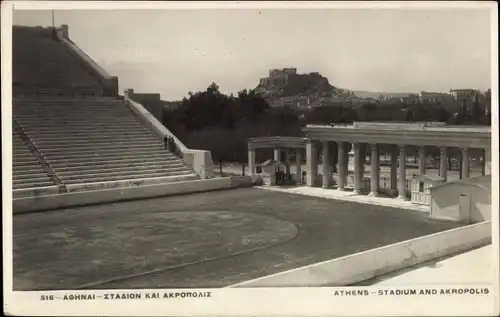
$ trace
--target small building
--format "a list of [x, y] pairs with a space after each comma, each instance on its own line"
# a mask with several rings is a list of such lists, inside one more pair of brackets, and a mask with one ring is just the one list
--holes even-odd
[[431, 216], [437, 218], [450, 219], [468, 223], [476, 223], [491, 220], [491, 175], [486, 175], [477, 177], [453, 181], [430, 188], [431, 200]]
[[281, 173], [285, 174], [285, 170], [286, 166], [284, 163], [273, 160], [268, 160], [260, 164], [260, 165], [262, 177], [262, 181], [264, 185], [272, 186], [276, 185], [279, 181], [279, 176], [277, 177]]
[[411, 202], [418, 204], [427, 205], [431, 205], [431, 198], [430, 189], [435, 186], [443, 184], [445, 182], [444, 179], [438, 176], [424, 175], [419, 175], [412, 178], [411, 183]]

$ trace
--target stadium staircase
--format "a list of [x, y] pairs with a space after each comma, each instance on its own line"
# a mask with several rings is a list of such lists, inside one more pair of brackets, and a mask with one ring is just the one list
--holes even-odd
[[14, 27], [13, 40], [13, 194], [16, 198], [58, 193], [108, 189], [200, 179], [198, 175], [179, 157], [165, 148], [162, 139], [138, 116], [134, 113], [124, 101], [104, 96], [99, 80], [69, 49], [53, 37], [52, 29], [21, 27]]
[[39, 152], [43, 154], [44, 159], [68, 191], [92, 190], [135, 185], [164, 183], [174, 181], [198, 179], [197, 175], [187, 166], [183, 160], [165, 149], [162, 140], [156, 135], [121, 101], [103, 98], [89, 101], [66, 99], [51, 100], [39, 99], [14, 101], [13, 112], [15, 119], [22, 130]]

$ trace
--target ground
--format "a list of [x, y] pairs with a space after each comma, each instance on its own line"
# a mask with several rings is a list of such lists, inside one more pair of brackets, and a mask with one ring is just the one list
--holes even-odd
[[245, 188], [180, 196], [159, 198], [20, 215], [14, 216], [14, 290], [24, 290], [148, 288], [221, 287], [290, 269], [457, 227], [455, 223], [428, 219], [425, 213], [385, 207], [268, 191], [256, 188]]

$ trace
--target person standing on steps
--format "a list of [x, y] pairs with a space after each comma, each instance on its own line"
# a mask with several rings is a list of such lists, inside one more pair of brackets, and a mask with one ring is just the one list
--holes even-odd
[[170, 146], [170, 137], [167, 135], [165, 135], [163, 139], [164, 145], [166, 150], [169, 150]]
[[170, 140], [171, 152], [174, 153], [176, 149], [176, 145], [173, 137], [171, 137]]

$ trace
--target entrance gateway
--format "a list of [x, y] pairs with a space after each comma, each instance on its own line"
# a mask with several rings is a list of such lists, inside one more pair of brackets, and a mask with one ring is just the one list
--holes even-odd
[[[252, 138], [248, 139], [248, 164], [251, 175], [255, 175], [255, 151], [260, 148], [273, 148], [276, 162], [281, 159], [275, 155], [283, 149], [295, 151], [297, 171], [295, 175], [302, 175], [302, 155], [305, 148], [306, 164], [306, 185], [312, 187], [320, 185], [324, 188], [335, 188], [341, 192], [347, 189], [349, 152], [351, 148], [354, 153], [353, 188], [353, 194], [362, 194], [365, 187], [371, 196], [378, 196], [382, 191], [380, 187], [380, 148], [383, 147], [390, 152], [390, 185], [389, 192], [394, 194], [398, 199], [407, 200], [411, 190], [410, 178], [407, 177], [406, 169], [407, 163], [406, 154], [410, 146], [418, 148], [418, 176], [426, 175], [427, 148], [435, 147], [438, 152], [439, 174], [443, 182], [447, 182], [448, 160], [448, 153], [452, 148], [459, 149], [462, 157], [461, 178], [470, 178], [470, 150], [475, 149], [482, 151], [483, 175], [491, 173], [491, 126], [468, 126], [448, 125], [443, 122], [394, 123], [390, 122], [355, 122], [351, 124], [307, 125], [303, 130], [305, 137], [272, 137]], [[369, 157], [371, 173], [369, 183], [365, 182], [364, 169], [367, 153]], [[322, 157], [321, 172], [318, 167], [318, 157], [321, 152]], [[319, 180], [319, 172], [323, 175]]]

